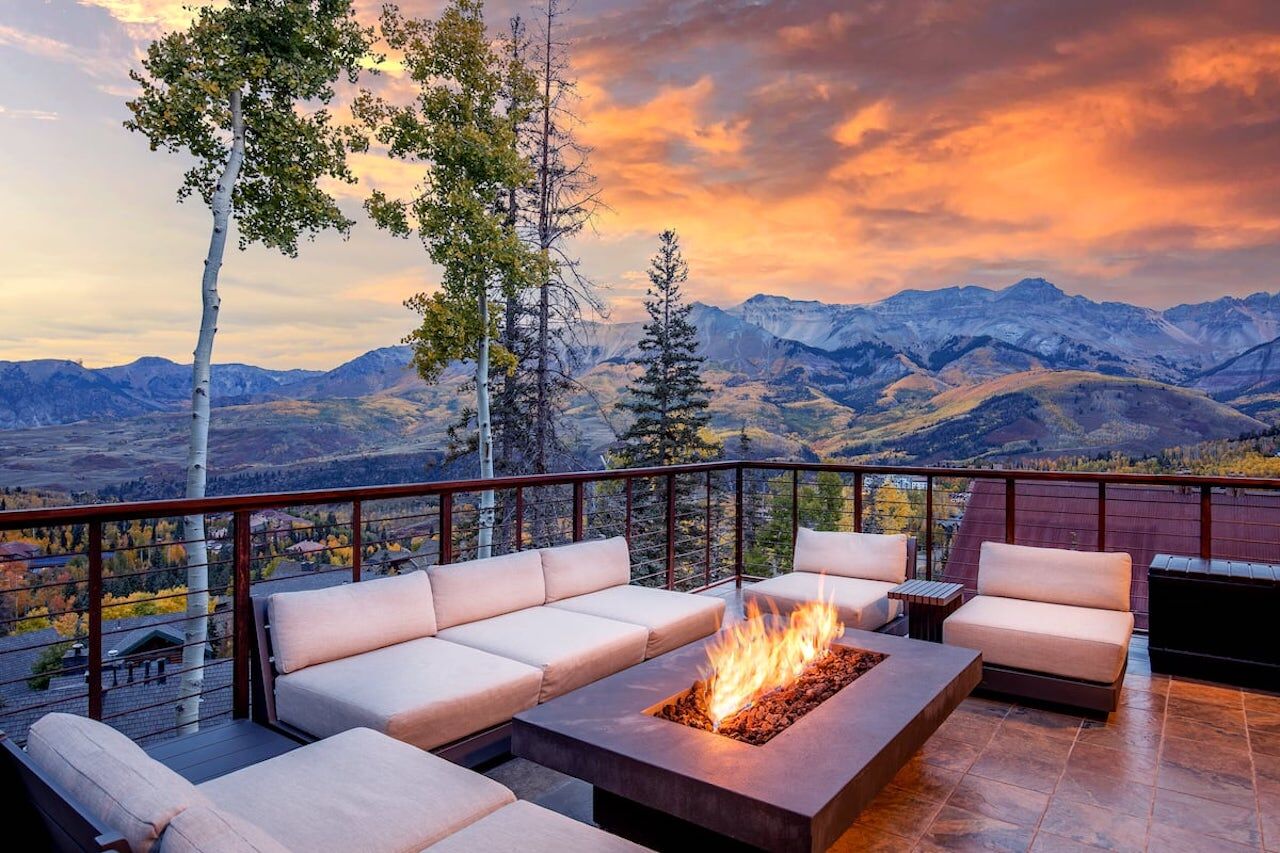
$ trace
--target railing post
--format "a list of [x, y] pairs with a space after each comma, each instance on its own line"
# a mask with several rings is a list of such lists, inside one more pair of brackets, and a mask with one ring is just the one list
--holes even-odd
[[1101, 552], [1106, 550], [1107, 530], [1107, 492], [1105, 480], [1098, 483], [1098, 531], [1097, 550]]
[[633, 490], [634, 478], [628, 476], [625, 481], [625, 505], [624, 536], [630, 549], [632, 535], [633, 511]]
[[1212, 544], [1212, 488], [1207, 485], [1202, 485], [1200, 492], [1200, 510], [1199, 519], [1200, 557], [1205, 560], [1211, 560], [1213, 551]]
[[799, 469], [792, 469], [791, 507], [791, 531], [792, 559], [794, 562], [794, 552], [795, 544], [798, 533], [799, 520], [798, 505]]
[[934, 503], [934, 485], [932, 475], [926, 475], [926, 497], [925, 538], [926, 560], [926, 580], [933, 580], [933, 570], [934, 556], [933, 551]]
[[665, 561], [666, 573], [666, 589], [674, 589], [676, 510], [676, 490], [675, 475], [668, 473], [666, 477], [666, 557]]
[[251, 540], [251, 522], [250, 513], [246, 511], [236, 511], [233, 517], [233, 653], [232, 717], [238, 719], [248, 718], [250, 709], [250, 626], [252, 619], [250, 596]]
[[863, 508], [864, 500], [863, 496], [864, 482], [864, 476], [863, 472], [859, 471], [854, 473], [854, 528], [855, 532], [862, 532], [863, 528]]
[[1012, 545], [1016, 538], [1016, 481], [1012, 478], [1006, 478], [1005, 483], [1005, 542]]
[[362, 579], [363, 541], [362, 502], [355, 499], [352, 503], [351, 518], [352, 533], [350, 539], [352, 550], [352, 582], [358, 582]]
[[517, 486], [515, 490], [515, 501], [514, 546], [516, 551], [523, 551], [524, 503], [524, 492], [523, 487]]
[[87, 642], [88, 714], [91, 719], [101, 719], [103, 714], [102, 673], [102, 608], [103, 586], [102, 543], [102, 522], [90, 521], [88, 525], [88, 631]]
[[705, 478], [705, 519], [704, 523], [705, 531], [704, 578], [704, 584], [709, 585], [711, 581], [711, 562], [712, 522], [711, 501], [712, 479], [710, 470], [707, 470]]
[[583, 536], [584, 483], [580, 480], [573, 483], [573, 502], [572, 537], [572, 541], [577, 542], [582, 540]]
[[439, 562], [442, 566], [452, 562], [453, 553], [452, 540], [452, 512], [453, 494], [449, 492], [441, 492], [439, 500], [439, 535], [440, 539], [439, 550]]
[[744, 466], [739, 463], [735, 473], [735, 542], [734, 549], [735, 587], [742, 587], [744, 552]]

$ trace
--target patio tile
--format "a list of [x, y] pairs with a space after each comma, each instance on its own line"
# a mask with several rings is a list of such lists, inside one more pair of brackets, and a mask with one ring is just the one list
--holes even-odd
[[1247, 725], [1251, 733], [1280, 734], [1280, 713], [1250, 709], [1247, 713]]
[[1071, 801], [1100, 806], [1145, 819], [1150, 812], [1154, 791], [1152, 786], [1135, 782], [1113, 773], [1100, 773], [1075, 769], [1069, 765], [1055, 792], [1055, 796]]
[[1244, 690], [1243, 697], [1245, 708], [1249, 710], [1266, 712], [1280, 715], [1280, 694], [1266, 693], [1256, 691]]
[[995, 754], [1024, 757], [1059, 767], [1064, 766], [1071, 749], [1072, 740], [1065, 739], [1060, 735], [1052, 735], [1045, 732], [1009, 726], [1007, 719], [984, 750], [984, 754]]
[[1105, 721], [1085, 720], [1079, 733], [1077, 743], [1123, 750], [1134, 750], [1154, 755], [1159, 747], [1163, 718], [1161, 714], [1136, 709], [1125, 715], [1114, 715], [1117, 719]]
[[1280, 755], [1280, 734], [1264, 732], [1250, 729], [1249, 734], [1249, 743], [1254, 754], [1275, 755]]
[[855, 823], [828, 849], [827, 853], [878, 853], [899, 853], [912, 848], [912, 840]]
[[941, 803], [932, 801], [895, 787], [886, 787], [858, 817], [856, 823], [881, 832], [907, 836], [914, 840], [919, 838], [942, 807]]
[[1171, 738], [1166, 743], [1162, 754], [1156, 782], [1157, 787], [1205, 798], [1233, 805], [1248, 806], [1254, 803], [1253, 770], [1249, 753], [1243, 750], [1207, 749], [1197, 742]]
[[1253, 809], [1239, 807], [1168, 790], [1157, 790], [1153, 814], [1153, 824], [1162, 824], [1213, 838], [1256, 847], [1261, 843], [1257, 815]]
[[1001, 719], [1012, 709], [1013, 704], [989, 697], [979, 696], [970, 696], [963, 699], [957, 711], [977, 714]]
[[938, 729], [937, 735], [968, 743], [983, 749], [988, 744], [1001, 724], [1000, 719], [961, 709], [952, 714]]
[[896, 774], [890, 784], [915, 795], [936, 802], [945, 802], [962, 778], [961, 773], [930, 764], [917, 754]]
[[1157, 767], [1157, 750], [1114, 749], [1081, 742], [1074, 745], [1066, 769], [1112, 775], [1143, 784], [1154, 784]]
[[1126, 688], [1122, 690], [1119, 702], [1122, 709], [1130, 708], [1151, 711], [1163, 714], [1168, 698], [1164, 695]]
[[1260, 811], [1259, 815], [1265, 848], [1269, 851], [1280, 851], [1280, 792], [1272, 792], [1264, 790], [1259, 792], [1258, 800]]
[[1061, 799], [1055, 796], [1051, 802], [1041, 824], [1042, 830], [1074, 840], [1080, 843], [1117, 851], [1141, 851], [1145, 849], [1147, 822], [1145, 818], [1138, 818], [1097, 806]]
[[1047, 710], [1021, 706], [1015, 706], [1004, 719], [1002, 725], [1003, 729], [1022, 731], [1045, 735], [1070, 741], [1074, 741], [1082, 722], [1082, 718]]
[[1098, 848], [1082, 844], [1071, 839], [1043, 831], [1039, 831], [1034, 839], [1031, 848], [1031, 853], [1094, 853]]
[[918, 850], [951, 850], [1028, 851], [1035, 831], [1033, 827], [1016, 825], [949, 805], [943, 808], [921, 840]]
[[1256, 752], [1252, 755], [1255, 773], [1255, 782], [1258, 789], [1276, 792], [1280, 792], [1280, 756]]
[[1030, 757], [987, 751], [969, 768], [972, 774], [1047, 794], [1052, 793], [1063, 768], [1056, 764], [1048, 764]]
[[1167, 696], [1171, 679], [1166, 675], [1153, 674], [1149, 675], [1131, 672], [1127, 672], [1123, 682], [1123, 691], [1137, 690], [1163, 696]]
[[961, 779], [946, 804], [969, 812], [1013, 824], [1034, 827], [1042, 816], [1050, 798], [1046, 794], [970, 774]]
[[1234, 851], [1257, 851], [1257, 847], [1250, 845], [1241, 845], [1218, 838], [1214, 838], [1185, 830], [1171, 825], [1153, 822], [1148, 837], [1148, 850], [1152, 853], [1230, 853]]
[[924, 762], [960, 773], [967, 771], [981, 752], [980, 748], [971, 744], [935, 735], [922, 748], [919, 753]]
[[1182, 717], [1225, 727], [1245, 724], [1245, 714], [1243, 706], [1233, 707], [1200, 701], [1195, 699], [1170, 696], [1166, 710], [1169, 715]]
[[1171, 714], [1166, 719], [1164, 731], [1165, 737], [1169, 737], [1193, 740], [1209, 748], [1245, 749], [1247, 745], [1244, 723], [1211, 723]]
[[1243, 692], [1238, 688], [1176, 678], [1171, 682], [1169, 693], [1170, 699], [1185, 699], [1232, 708], [1243, 708]]

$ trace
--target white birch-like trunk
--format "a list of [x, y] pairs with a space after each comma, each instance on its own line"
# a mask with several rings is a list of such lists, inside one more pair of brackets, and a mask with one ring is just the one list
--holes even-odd
[[[210, 385], [212, 354], [219, 309], [218, 278], [223, 259], [232, 209], [233, 190], [243, 164], [245, 141], [240, 91], [233, 91], [230, 96], [232, 123], [232, 141], [226, 162], [211, 201], [213, 227], [201, 283], [202, 305], [201, 324], [193, 362], [191, 416], [185, 497], [204, 498], [206, 491], [208, 434], [210, 417]], [[182, 672], [179, 685], [176, 723], [181, 734], [198, 731], [204, 679], [205, 649], [208, 639], [209, 563], [204, 515], [187, 515], [182, 523], [187, 557], [187, 593]]]
[[[489, 479], [494, 477], [493, 445], [490, 406], [489, 367], [490, 357], [489, 310], [487, 294], [482, 290], [479, 299], [479, 317], [482, 331], [479, 339], [476, 363], [476, 376], [478, 447], [481, 479]], [[495, 515], [495, 492], [491, 489], [480, 492], [478, 523], [477, 558], [483, 559], [492, 555], [492, 538]]]

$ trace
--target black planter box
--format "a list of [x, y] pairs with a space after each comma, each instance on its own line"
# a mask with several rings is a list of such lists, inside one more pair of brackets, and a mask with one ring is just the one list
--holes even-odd
[[1229, 560], [1207, 560], [1195, 557], [1158, 555], [1149, 568], [1149, 649], [1153, 671], [1273, 690], [1280, 689], [1280, 643], [1275, 632], [1275, 621], [1280, 614], [1280, 566]]

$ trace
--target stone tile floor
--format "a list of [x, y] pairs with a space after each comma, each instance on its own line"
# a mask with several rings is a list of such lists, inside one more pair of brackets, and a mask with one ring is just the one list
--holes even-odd
[[[1120, 710], [1103, 720], [988, 698], [969, 697], [831, 849], [837, 851], [1029, 850], [1059, 853], [1094, 850], [1200, 853], [1247, 850], [1280, 853], [1280, 696], [1152, 674], [1144, 637], [1134, 637]], [[511, 787], [519, 795], [582, 821], [591, 821], [590, 786], [518, 758], [491, 769], [488, 774]]]

